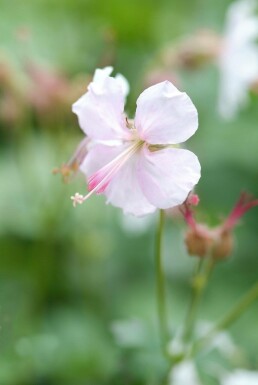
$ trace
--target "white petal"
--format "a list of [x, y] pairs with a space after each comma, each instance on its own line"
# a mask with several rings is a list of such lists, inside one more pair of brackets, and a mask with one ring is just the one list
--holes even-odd
[[[116, 341], [120, 346], [128, 348], [137, 347], [142, 347], [146, 339], [146, 330], [144, 326], [143, 322], [137, 319], [129, 319], [127, 320], [119, 320], [112, 322], [111, 329], [114, 335]], [[129, 218], [127, 216], [123, 218]]]
[[229, 8], [227, 15], [227, 22], [224, 37], [224, 42], [218, 61], [220, 72], [219, 100], [218, 105], [219, 112], [224, 119], [232, 119], [236, 114], [238, 109], [245, 105], [248, 100], [248, 92], [250, 87], [258, 77], [258, 47], [256, 43], [258, 36], [258, 19], [254, 14], [256, 3], [251, 0], [244, 0], [233, 3]]
[[113, 67], [111, 66], [109, 66], [102, 69], [96, 69], [93, 78], [93, 82], [96, 83], [101, 83], [109, 76], [110, 76], [113, 70]]
[[72, 108], [73, 112], [77, 114], [80, 126], [85, 133], [92, 139], [97, 140], [111, 140], [128, 139], [131, 135], [126, 126], [126, 122], [124, 114], [124, 97], [123, 90], [119, 81], [112, 77], [96, 74], [98, 81], [90, 83], [87, 93], [82, 96], [78, 101], [73, 104]]
[[198, 117], [196, 108], [187, 94], [178, 90], [173, 84], [166, 80], [165, 82], [159, 83], [146, 89], [139, 97], [137, 101], [137, 107], [135, 119], [135, 125], [141, 138], [151, 144], [175, 144], [183, 142], [193, 135], [197, 129], [198, 125]]
[[122, 208], [125, 214], [132, 214], [136, 216], [141, 216], [152, 213], [156, 210], [156, 207], [149, 202], [143, 193], [143, 192], [139, 183], [137, 170], [138, 168], [139, 154], [135, 154], [123, 167], [115, 176], [106, 189], [105, 194], [107, 197], [107, 203], [110, 203], [115, 206]]
[[101, 144], [95, 144], [88, 150], [88, 154], [81, 165], [80, 170], [88, 177], [89, 177], [96, 172], [106, 165], [115, 158], [127, 148], [123, 145], [115, 146], [108, 146]]
[[[227, 11], [226, 20], [226, 27], [228, 31], [229, 32], [237, 27], [237, 28], [250, 20], [254, 17], [256, 8], [257, 8], [257, 2], [254, 0], [239, 0], [241, 1], [236, 1], [230, 4]], [[244, 29], [243, 32], [245, 32]]]
[[258, 383], [258, 372], [245, 370], [243, 369], [238, 369], [233, 372], [229, 374], [226, 375], [222, 380], [221, 384], [224, 385], [257, 385]]
[[[110, 76], [113, 71], [113, 67], [111, 66], [109, 66], [102, 69], [96, 69], [93, 78], [93, 83], [97, 83], [101, 86], [104, 82], [106, 78]], [[122, 90], [124, 97], [125, 98], [126, 98], [130, 90], [130, 88], [129, 84], [127, 80], [122, 74], [118, 73], [119, 74], [116, 74], [115, 78], [117, 82], [120, 86]]]
[[145, 146], [142, 150], [141, 158], [139, 164], [139, 178], [142, 189], [149, 202], [150, 202], [155, 206], [162, 209], [166, 209], [183, 203], [189, 193], [197, 183], [200, 177], [200, 165], [198, 159], [195, 154], [187, 150], [182, 149], [170, 148], [152, 152]]
[[[110, 203], [115, 206], [123, 209], [124, 213], [128, 214], [132, 214], [136, 216], [142, 216], [154, 212], [156, 208], [151, 204], [148, 201], [142, 191], [137, 178], [137, 168], [139, 155], [134, 155], [115, 175], [105, 190], [104, 194], [107, 198], [107, 203]], [[129, 145], [123, 145], [114, 147], [96, 144], [89, 152], [80, 169], [88, 176], [91, 175], [107, 164], [126, 149]]]
[[174, 366], [170, 374], [169, 379], [169, 384], [174, 385], [201, 385], [196, 368], [193, 362], [191, 361], [184, 361]]
[[126, 98], [129, 93], [130, 89], [130, 87], [129, 83], [125, 77], [121, 74], [118, 73], [115, 77], [115, 78], [119, 83], [122, 89], [124, 97]]

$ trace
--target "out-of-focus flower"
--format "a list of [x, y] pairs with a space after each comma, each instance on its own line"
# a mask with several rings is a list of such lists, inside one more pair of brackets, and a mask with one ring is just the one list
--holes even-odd
[[16, 127], [20, 122], [20, 125], [23, 118], [23, 111], [24, 107], [25, 106], [20, 103], [18, 98], [10, 92], [5, 92], [0, 99], [0, 121], [2, 121], [6, 127]]
[[254, 15], [257, 8], [257, 2], [254, 0], [241, 0], [234, 3], [229, 7], [226, 18], [226, 26], [221, 50], [219, 55], [218, 62], [220, 70], [220, 79], [219, 102], [218, 106], [220, 115], [226, 119], [233, 119], [239, 108], [246, 104], [248, 97], [248, 92], [258, 77], [258, 48], [257, 44], [258, 32], [258, 18]]
[[65, 76], [57, 71], [45, 68], [35, 63], [29, 62], [26, 67], [30, 82], [30, 87], [28, 91], [27, 98], [29, 103], [35, 111], [36, 115], [43, 124], [43, 126], [56, 126], [70, 120], [70, 106], [74, 99], [78, 98], [85, 89], [85, 83], [90, 82], [90, 77], [86, 75], [73, 78], [75, 79], [70, 80]]
[[173, 367], [169, 377], [169, 385], [201, 385], [196, 368], [193, 362], [191, 361], [184, 361]]
[[[212, 337], [209, 341], [206, 346], [206, 350], [212, 350], [216, 349], [226, 358], [231, 358], [239, 352], [238, 348], [234, 342], [231, 336], [228, 332], [224, 331], [217, 331], [217, 333], [214, 333]], [[201, 321], [197, 323], [196, 330], [196, 339], [202, 339], [212, 330], [214, 330], [214, 326], [211, 322], [205, 321]]]
[[138, 347], [144, 345], [146, 338], [146, 332], [143, 324], [140, 320], [136, 319], [129, 319], [127, 320], [119, 320], [112, 322], [111, 327], [113, 334], [118, 345], [127, 348], [133, 348]]
[[5, 128], [17, 128], [22, 126], [27, 107], [25, 99], [26, 89], [26, 85], [23, 84], [20, 74], [14, 69], [9, 60], [4, 57], [0, 57], [0, 120]]
[[57, 114], [59, 109], [64, 107], [66, 103], [66, 96], [69, 91], [69, 85], [68, 81], [65, 77], [58, 73], [47, 69], [40, 66], [34, 63], [27, 63], [27, 72], [30, 78], [32, 85], [28, 97], [31, 105], [35, 108], [37, 113], [42, 116], [49, 118], [51, 118], [51, 112], [52, 116]]
[[0, 59], [0, 86], [2, 87], [6, 87], [10, 85], [11, 80], [12, 76], [11, 69], [7, 62], [1, 58]]
[[258, 383], [258, 372], [256, 371], [251, 371], [240, 369], [238, 369], [233, 372], [229, 374], [226, 375], [222, 378], [221, 385], [257, 385]]
[[185, 241], [189, 255], [193, 255], [201, 257], [205, 257], [209, 255], [216, 260], [224, 259], [232, 253], [233, 247], [233, 235], [232, 233], [234, 228], [244, 214], [253, 207], [258, 206], [258, 199], [254, 200], [251, 196], [246, 193], [242, 193], [238, 201], [229, 215], [220, 225], [214, 228], [211, 228], [205, 224], [199, 223], [196, 222], [192, 210], [187, 202], [181, 207], [181, 212], [182, 212], [188, 227], [185, 238]]
[[221, 38], [218, 34], [211, 30], [207, 29], [202, 29], [189, 36], [182, 38], [177, 44], [167, 47], [162, 51], [161, 55], [161, 59], [164, 64], [167, 68], [179, 69], [183, 68], [188, 69], [196, 69], [200, 67], [213, 61], [217, 56], [220, 48], [221, 42]]
[[77, 193], [72, 198], [74, 205], [81, 203], [94, 193], [107, 195], [107, 202], [123, 209], [124, 212], [140, 216], [154, 212], [158, 208], [165, 209], [182, 203], [200, 178], [200, 165], [197, 157], [192, 152], [173, 146], [185, 141], [194, 134], [198, 126], [198, 118], [196, 108], [186, 93], [182, 93], [171, 83], [167, 81], [155, 85], [142, 92], [137, 101], [137, 108], [134, 122], [127, 119], [124, 114], [124, 102], [128, 88], [126, 80], [120, 75], [115, 78], [110, 77], [112, 67], [96, 71], [92, 82], [88, 87], [88, 92], [79, 99], [73, 106], [73, 110], [78, 116], [81, 128], [91, 140], [88, 149], [88, 153], [80, 168], [88, 177], [88, 188], [90, 192], [85, 197]]
[[145, 87], [149, 87], [156, 84], [167, 80], [169, 81], [178, 87], [179, 85], [179, 81], [178, 77], [175, 72], [161, 68], [156, 68], [147, 72], [145, 77], [144, 80], [144, 85]]

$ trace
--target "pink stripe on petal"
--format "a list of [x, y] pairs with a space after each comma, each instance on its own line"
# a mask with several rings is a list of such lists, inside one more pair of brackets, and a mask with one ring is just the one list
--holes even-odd
[[106, 176], [107, 178], [108, 174], [105, 175], [102, 171], [101, 169], [100, 171], [98, 171], [89, 178], [88, 185], [88, 190], [91, 191], [95, 189], [95, 192], [98, 194], [103, 193], [108, 185], [109, 185], [111, 179], [111, 175], [105, 182], [103, 182]]
[[134, 153], [135, 154], [142, 145], [142, 142], [136, 142], [131, 146], [124, 151], [106, 165], [100, 169], [95, 173], [89, 177], [88, 182], [88, 188], [90, 192], [95, 192], [96, 194], [100, 194], [104, 192], [114, 176], [121, 168], [131, 157]]

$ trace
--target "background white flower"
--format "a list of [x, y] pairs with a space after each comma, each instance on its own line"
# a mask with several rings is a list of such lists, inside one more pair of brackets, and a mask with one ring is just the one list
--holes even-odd
[[184, 361], [181, 363], [173, 367], [169, 377], [169, 385], [201, 385], [196, 368], [193, 362], [193, 361], [188, 360], [190, 361]]
[[257, 8], [257, 4], [255, 0], [241, 0], [231, 4], [226, 15], [226, 26], [219, 59], [220, 79], [218, 108], [221, 116], [226, 119], [232, 119], [236, 114], [239, 108], [245, 105], [248, 99], [248, 91], [250, 87], [258, 78], [258, 46], [256, 41], [258, 37], [258, 18], [254, 15]]
[[222, 378], [221, 385], [257, 385], [258, 383], [258, 372], [254, 371], [250, 371], [241, 369], [238, 369], [233, 372], [229, 374], [228, 374]]
[[146, 339], [146, 332], [143, 324], [141, 320], [132, 318], [133, 319], [121, 320], [117, 320], [111, 323], [111, 330], [113, 334], [118, 345], [122, 347], [129, 348], [133, 348], [143, 346]]

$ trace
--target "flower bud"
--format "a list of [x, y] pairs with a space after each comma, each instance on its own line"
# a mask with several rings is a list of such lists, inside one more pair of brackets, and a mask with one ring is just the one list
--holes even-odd
[[191, 194], [181, 207], [181, 211], [188, 226], [185, 238], [185, 241], [189, 255], [193, 255], [201, 257], [210, 256], [217, 261], [226, 259], [232, 253], [234, 244], [233, 234], [233, 230], [241, 217], [252, 208], [258, 205], [258, 199], [254, 199], [248, 194], [244, 192], [241, 194], [239, 199], [226, 219], [218, 226], [214, 228], [210, 228], [206, 225], [197, 223], [194, 217], [193, 212], [190, 206], [193, 206], [199, 202], [198, 196]]
[[189, 227], [185, 237], [185, 242], [189, 255], [204, 257], [209, 254], [209, 252], [213, 244], [213, 239], [212, 232], [209, 228], [204, 225], [200, 224], [198, 224], [195, 228], [191, 227]]
[[232, 232], [227, 230], [223, 230], [223, 231], [219, 233], [219, 237], [218, 238], [214, 240], [214, 242], [211, 253], [212, 258], [216, 259], [217, 260], [222, 260], [230, 256], [233, 250], [233, 244], [234, 244]]

